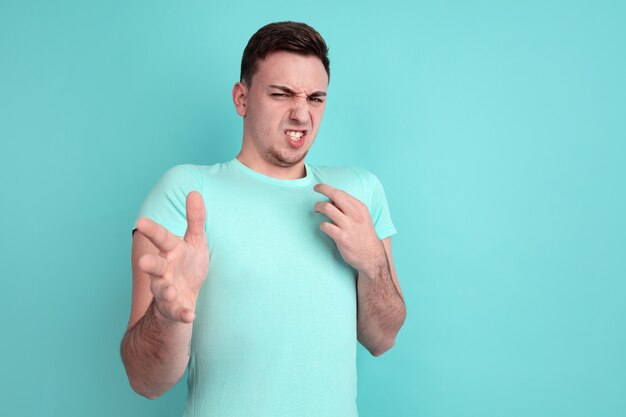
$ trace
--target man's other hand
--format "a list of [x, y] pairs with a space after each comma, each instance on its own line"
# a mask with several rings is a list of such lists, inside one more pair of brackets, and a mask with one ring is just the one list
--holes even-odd
[[198, 293], [207, 275], [209, 266], [209, 255], [205, 229], [205, 208], [202, 196], [197, 192], [190, 192], [187, 197], [186, 208], [187, 229], [184, 238], [178, 238], [162, 226], [147, 218], [140, 218], [137, 223], [137, 230], [148, 238], [159, 250], [159, 254], [145, 254], [139, 260], [139, 268], [150, 276], [150, 288], [154, 298], [157, 311], [163, 316], [171, 320], [190, 324], [195, 319], [195, 309]]
[[315, 191], [328, 197], [330, 201], [320, 201], [315, 204], [315, 211], [326, 215], [332, 222], [321, 222], [320, 229], [330, 237], [335, 242], [340, 253], [345, 261], [358, 271], [369, 271], [381, 262], [386, 263], [386, 256], [384, 248], [376, 234], [368, 208], [365, 204], [346, 192], [335, 188], [327, 184], [318, 184], [314, 187]]

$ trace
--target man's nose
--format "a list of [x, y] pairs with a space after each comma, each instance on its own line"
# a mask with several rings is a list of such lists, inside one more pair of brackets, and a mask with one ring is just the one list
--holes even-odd
[[308, 107], [308, 103], [306, 98], [299, 98], [299, 97], [294, 100], [293, 105], [290, 112], [290, 119], [299, 123], [303, 124], [307, 123], [309, 118]]

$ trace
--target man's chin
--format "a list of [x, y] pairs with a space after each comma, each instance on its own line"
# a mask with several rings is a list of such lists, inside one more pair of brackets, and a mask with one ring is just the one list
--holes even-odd
[[271, 151], [266, 154], [266, 160], [276, 166], [288, 168], [297, 165], [302, 162], [308, 153], [308, 149], [305, 151], [296, 153], [286, 152]]

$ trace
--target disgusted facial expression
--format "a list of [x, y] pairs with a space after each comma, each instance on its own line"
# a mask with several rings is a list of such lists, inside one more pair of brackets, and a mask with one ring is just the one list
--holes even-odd
[[328, 76], [320, 59], [314, 56], [305, 56], [283, 51], [271, 52], [262, 62], [261, 60], [250, 86], [238, 82], [233, 89], [233, 98], [238, 114], [244, 117], [244, 135], [240, 159], [249, 166], [261, 172], [276, 172], [276, 168], [301, 168], [305, 157], [315, 138], [324, 112], [328, 82]]

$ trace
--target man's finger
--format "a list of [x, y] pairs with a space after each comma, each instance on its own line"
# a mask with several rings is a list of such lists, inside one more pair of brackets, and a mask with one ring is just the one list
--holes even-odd
[[345, 214], [340, 211], [335, 205], [330, 202], [325, 202], [320, 201], [315, 204], [314, 209], [317, 212], [322, 213], [325, 215], [337, 225], [340, 227], [344, 227], [345, 218]]
[[201, 194], [197, 192], [191, 192], [187, 195], [186, 204], [187, 228], [185, 235], [186, 239], [190, 237], [198, 237], [204, 238], [205, 230], [205, 207], [203, 198]]
[[142, 256], [139, 260], [138, 264], [140, 269], [144, 272], [157, 277], [162, 277], [166, 273], [167, 269], [167, 261], [162, 257], [156, 254], [147, 254]]
[[178, 298], [178, 294], [176, 290], [172, 284], [165, 279], [161, 278], [151, 277], [150, 288], [153, 295], [156, 300], [166, 303], [170, 303], [174, 301]]
[[332, 239], [334, 240], [337, 245], [338, 243], [342, 237], [342, 230], [337, 226], [331, 223], [327, 222], [322, 222], [320, 225], [320, 229]]
[[178, 320], [185, 323], [189, 323], [193, 322], [195, 318], [195, 314], [192, 310], [184, 308], [178, 312]]
[[167, 252], [172, 250], [178, 243], [179, 239], [166, 229], [148, 218], [142, 217], [137, 222], [137, 230], [146, 236], [159, 250]]
[[329, 198], [332, 203], [342, 212], [349, 215], [354, 209], [353, 206], [353, 202], [349, 199], [355, 199], [351, 195], [341, 190], [335, 188], [327, 184], [320, 183], [314, 186], [314, 191], [324, 195]]

